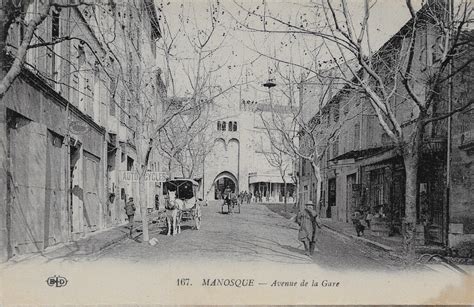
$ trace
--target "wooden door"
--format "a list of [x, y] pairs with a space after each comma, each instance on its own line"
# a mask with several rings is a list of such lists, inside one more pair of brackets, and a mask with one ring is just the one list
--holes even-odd
[[20, 116], [12, 115], [7, 132], [8, 137], [9, 173], [10, 174], [7, 187], [7, 218], [8, 256], [11, 257], [21, 254], [40, 251], [44, 249], [45, 181], [46, 139], [46, 128], [34, 122]]
[[100, 159], [97, 157], [89, 153], [84, 151], [84, 177], [83, 181], [84, 185], [84, 199], [83, 212], [84, 224], [85, 230], [89, 232], [99, 229], [100, 225], [100, 212], [101, 214], [98, 187], [100, 182], [99, 175], [99, 167]]

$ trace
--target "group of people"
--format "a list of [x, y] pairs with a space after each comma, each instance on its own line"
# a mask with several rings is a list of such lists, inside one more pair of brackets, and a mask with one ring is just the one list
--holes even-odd
[[223, 192], [222, 194], [225, 201], [229, 201], [236, 200], [241, 204], [245, 203], [250, 204], [252, 198], [252, 194], [246, 191], [239, 192], [238, 194], [233, 190], [228, 187], [226, 187]]
[[252, 194], [246, 191], [242, 191], [244, 192], [240, 192], [238, 197], [241, 204], [245, 203], [250, 204], [251, 198], [252, 198]]
[[374, 214], [370, 209], [366, 211], [365, 213], [363, 209], [356, 210], [353, 214], [352, 217], [352, 221], [355, 227], [356, 232], [358, 237], [359, 236], [363, 235], [367, 227], [367, 229], [371, 229], [371, 224], [373, 219], [376, 218], [385, 218], [386, 216], [384, 212], [384, 206], [380, 205], [374, 208]]
[[223, 196], [224, 201], [228, 206], [228, 212], [229, 214], [233, 214], [234, 213], [233, 210], [234, 205], [236, 205], [238, 201], [238, 197], [237, 193], [233, 190], [228, 186], [224, 189]]

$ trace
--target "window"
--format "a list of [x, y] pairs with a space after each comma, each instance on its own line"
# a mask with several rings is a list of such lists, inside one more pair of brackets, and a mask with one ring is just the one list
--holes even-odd
[[60, 32], [60, 27], [59, 23], [60, 19], [60, 13], [58, 10], [54, 9], [53, 8], [52, 15], [52, 24], [51, 22], [52, 31], [51, 33], [52, 41], [58, 40]]
[[357, 122], [354, 126], [354, 149], [358, 149], [359, 148], [360, 136], [360, 124], [358, 123]]
[[[50, 71], [52, 80], [54, 83], [54, 87], [58, 92], [60, 89], [59, 84], [55, 83], [59, 80], [59, 62], [57, 56], [60, 52], [60, 44], [56, 44], [49, 48], [48, 54], [51, 54]], [[57, 41], [60, 36], [60, 11], [53, 8], [51, 18], [51, 41]]]
[[[237, 122], [235, 121], [231, 121], [227, 122], [223, 121], [218, 121], [217, 124], [217, 130], [220, 131], [226, 131], [226, 129], [229, 131], [237, 131]], [[227, 125], [228, 123], [228, 127]]]
[[333, 145], [333, 156], [334, 158], [338, 156], [339, 139], [339, 137], [337, 137], [334, 142]]
[[128, 156], [127, 157], [127, 171], [132, 171], [134, 163], [134, 162], [133, 158], [132, 158]]
[[389, 135], [385, 132], [384, 132], [381, 137], [381, 141], [383, 146], [389, 145], [391, 142]]
[[120, 100], [120, 108], [121, 106], [120, 115], [120, 119], [121, 123], [126, 124], [127, 115], [125, 109], [126, 111], [126, 104], [125, 99], [123, 95], [121, 95]]
[[[116, 109], [114, 95], [112, 94], [109, 99], [109, 112], [110, 116], [115, 116], [116, 114]], [[115, 81], [112, 79], [110, 82], [110, 86], [112, 93], [115, 93], [116, 85]]]

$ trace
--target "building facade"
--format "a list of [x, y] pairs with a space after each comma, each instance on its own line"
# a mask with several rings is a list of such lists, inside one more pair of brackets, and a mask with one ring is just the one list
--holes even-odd
[[[210, 128], [214, 130], [215, 141], [212, 150], [205, 160], [204, 175], [203, 179], [204, 195], [207, 199], [221, 199], [223, 190], [228, 186], [233, 190], [240, 192], [246, 191], [253, 195], [253, 200], [257, 201], [256, 195], [261, 196], [261, 202], [284, 202], [286, 185], [287, 202], [292, 202], [294, 195], [293, 165], [290, 158], [286, 157], [288, 161], [284, 176], [280, 173], [280, 168], [269, 161], [266, 156], [269, 150], [269, 140], [260, 115], [269, 116], [270, 112], [268, 101], [264, 99], [256, 100], [241, 99], [239, 103], [229, 103], [224, 106], [216, 102], [213, 118], [215, 124]], [[250, 96], [250, 93], [241, 93], [240, 97]]]
[[[331, 130], [336, 126], [338, 131], [328, 142], [320, 164], [322, 175], [322, 181], [317, 183], [307, 161], [299, 161], [300, 193], [309, 199], [315, 199], [316, 185], [321, 186], [321, 200], [319, 208], [321, 216], [350, 224], [353, 213], [357, 211], [380, 213], [384, 218], [372, 224], [372, 234], [382, 236], [402, 236], [402, 221], [405, 215], [405, 169], [402, 156], [380, 124], [377, 115], [363, 94], [346, 86], [337, 92], [312, 119], [317, 125], [317, 131]], [[472, 221], [474, 217], [472, 175], [472, 123], [474, 119], [471, 107], [453, 116], [451, 121], [444, 119], [426, 125], [421, 150], [418, 179], [416, 243], [420, 245], [435, 245], [455, 247], [462, 242], [472, 242]], [[466, 104], [473, 96], [468, 84], [472, 81], [472, 62], [452, 79], [452, 97], [448, 95], [448, 83], [442, 88], [436, 104], [435, 114], [447, 113], [449, 102], [455, 108]], [[436, 33], [428, 22], [417, 28], [413, 71], [419, 78], [436, 60]], [[397, 84], [393, 100], [395, 115], [406, 136], [413, 126], [413, 104], [403, 97], [408, 96], [402, 84]], [[380, 48], [373, 61], [380, 61], [390, 66], [397, 52], [401, 52], [405, 40], [411, 37], [406, 33], [411, 27], [410, 20], [402, 29]], [[456, 59], [455, 66], [464, 64], [466, 59], [462, 57]]]
[[[125, 180], [120, 171], [133, 171], [136, 158], [136, 150], [134, 142], [133, 108], [126, 98], [125, 92], [130, 88], [125, 81], [133, 72], [131, 68], [156, 62], [156, 41], [160, 36], [156, 11], [151, 1], [136, 1], [107, 6], [67, 7], [60, 10], [53, 8], [45, 21], [38, 26], [32, 45], [53, 41], [62, 42], [30, 49], [21, 72], [3, 98], [0, 103], [2, 147], [1, 163], [4, 167], [1, 175], [6, 181], [2, 202], [0, 243], [3, 261], [19, 254], [41, 251], [50, 246], [75, 240], [92, 232], [124, 223], [126, 218], [123, 208], [127, 198], [136, 195], [137, 189], [135, 183]], [[19, 25], [13, 25], [9, 30], [8, 40], [13, 54], [24, 29]], [[39, 6], [38, 1], [32, 1], [27, 9], [32, 15], [36, 14]], [[150, 90], [149, 94], [155, 102], [159, 101], [157, 88]], [[156, 75], [149, 74], [151, 84], [156, 83]], [[116, 34], [114, 44], [105, 38]], [[153, 190], [155, 185], [151, 184], [146, 188]], [[148, 206], [154, 206], [151, 198]], [[154, 166], [155, 157], [149, 165]], [[131, 40], [135, 43], [132, 51]], [[7, 72], [2, 70], [2, 77]]]

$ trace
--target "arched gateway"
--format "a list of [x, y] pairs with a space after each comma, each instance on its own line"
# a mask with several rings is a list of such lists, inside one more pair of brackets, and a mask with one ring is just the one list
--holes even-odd
[[214, 188], [214, 198], [217, 199], [222, 199], [222, 195], [226, 187], [229, 187], [233, 192], [234, 190], [237, 194], [239, 192], [238, 189], [238, 180], [232, 173], [227, 171], [223, 171], [216, 176], [213, 182]]

